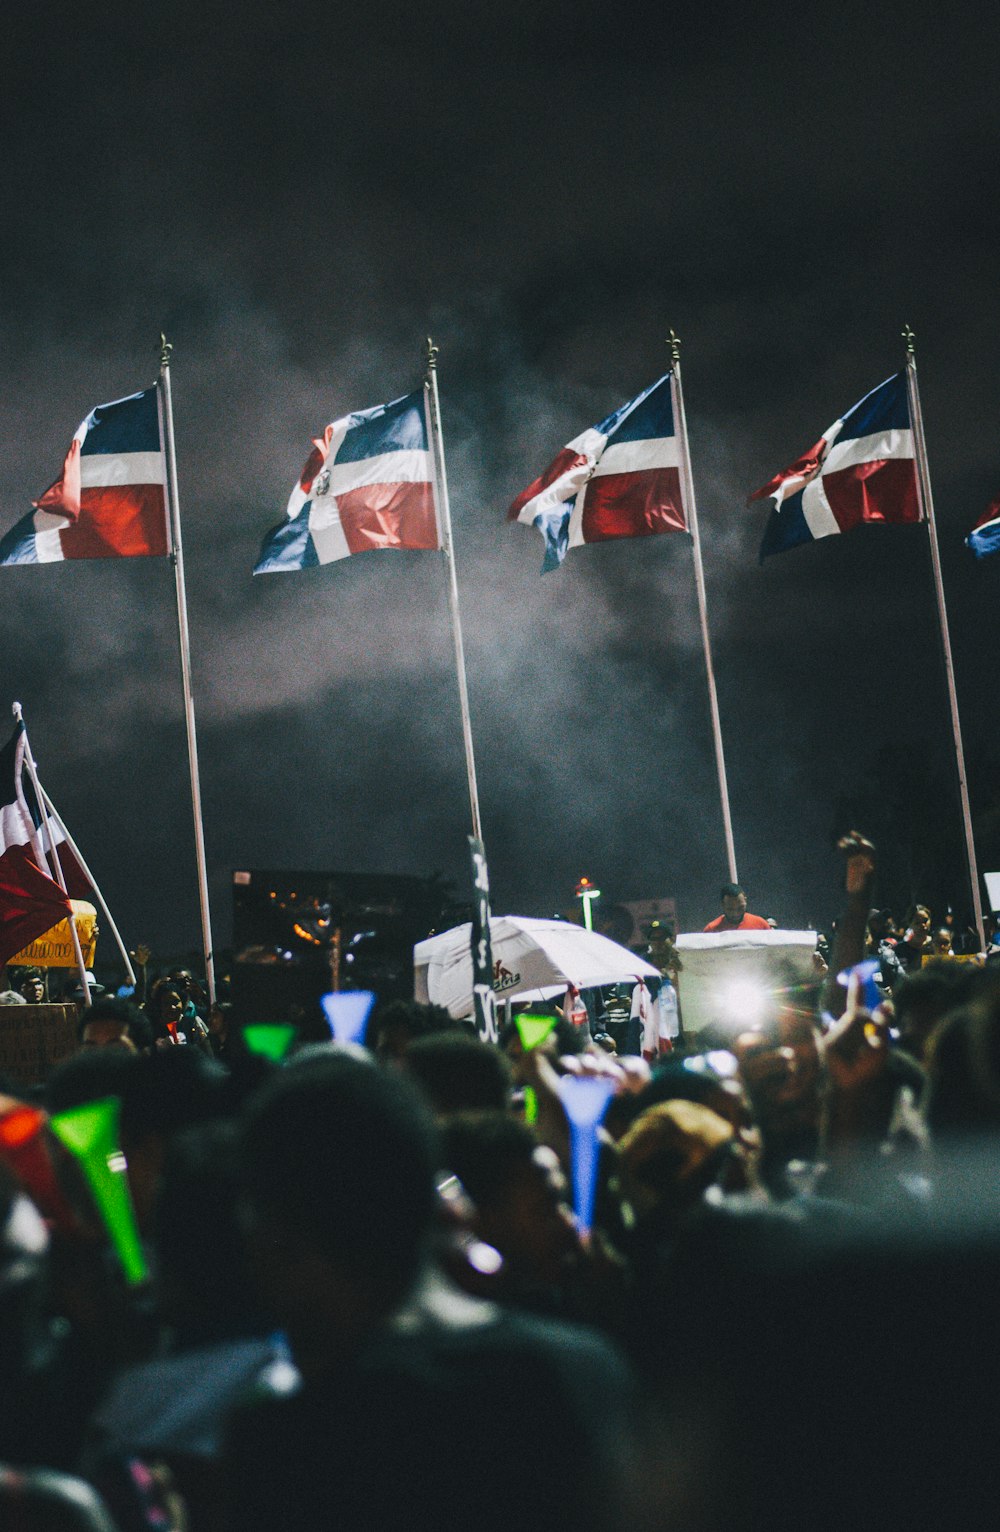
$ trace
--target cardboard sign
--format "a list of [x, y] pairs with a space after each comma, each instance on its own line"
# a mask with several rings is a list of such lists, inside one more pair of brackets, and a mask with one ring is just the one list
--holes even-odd
[[[9, 966], [76, 968], [76, 961], [68, 919], [64, 920], [8, 960]], [[97, 912], [93, 905], [85, 901], [70, 900], [86, 968], [92, 970], [95, 956]]]
[[58, 1004], [0, 1006], [0, 1074], [22, 1086], [42, 1083], [57, 1063], [77, 1050], [77, 1011], [75, 1006]]
[[696, 1032], [710, 1025], [739, 1031], [751, 1026], [767, 1006], [768, 996], [787, 985], [806, 983], [816, 977], [813, 959], [817, 940], [816, 931], [736, 930], [728, 932], [694, 933], [679, 936], [676, 944], [681, 960], [678, 989], [685, 1033]]

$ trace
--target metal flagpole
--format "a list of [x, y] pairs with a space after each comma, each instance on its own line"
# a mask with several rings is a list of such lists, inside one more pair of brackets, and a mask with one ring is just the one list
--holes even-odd
[[[14, 717], [23, 725], [24, 759], [35, 793], [52, 867], [55, 873], [55, 879], [64, 895], [68, 898], [65, 879], [49, 822], [43, 793], [41, 789], [26, 727], [23, 723], [22, 707], [18, 701], [13, 706]], [[75, 957], [80, 977], [84, 1007], [88, 1007], [92, 1004], [85, 963], [72, 909], [67, 917]], [[35, 847], [43, 870], [49, 865], [40, 840]]]
[[681, 468], [685, 502], [692, 541], [696, 589], [707, 679], [716, 763], [730, 881], [736, 883], [738, 879], [721, 726], [709, 633], [705, 585], [693, 478], [682, 389], [679, 337], [671, 329], [669, 339], [672, 363], [671, 370], [681, 446]]
[[45, 808], [57, 827], [61, 831], [67, 846], [79, 865], [82, 872], [90, 884], [122, 958], [125, 968], [128, 981], [135, 988], [136, 977], [130, 961], [129, 955], [106, 901], [75, 842], [54, 806], [46, 790], [42, 787], [41, 792]]
[[917, 471], [918, 491], [927, 526], [939, 620], [940, 634], [950, 709], [974, 918], [983, 953], [987, 946], [972, 825], [963, 745], [938, 544], [917, 377], [914, 334], [908, 324], [901, 333], [906, 344], [906, 374]]
[[160, 372], [158, 393], [161, 415], [161, 430], [165, 451], [171, 549], [170, 557], [174, 566], [180, 655], [196, 854], [205, 970], [210, 1003], [215, 1003], [215, 978], [198, 763], [194, 707], [191, 675], [188, 624], [179, 507], [170, 379], [170, 355], [172, 347], [161, 333]]
[[478, 841], [483, 842], [468, 695], [455, 566], [437, 379], [437, 361], [438, 349], [428, 336], [425, 393], [434, 470], [434, 495], [446, 567], [449, 608], [454, 646], [457, 677], [460, 702], [473, 834]]

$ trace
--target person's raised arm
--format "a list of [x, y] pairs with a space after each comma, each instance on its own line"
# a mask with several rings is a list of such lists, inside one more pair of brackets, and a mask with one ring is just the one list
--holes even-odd
[[835, 1019], [844, 1013], [847, 1001], [846, 991], [837, 981], [838, 973], [863, 961], [865, 954], [865, 937], [876, 864], [876, 853], [873, 844], [857, 831], [849, 831], [836, 845], [845, 860], [845, 879], [846, 905], [838, 922], [831, 960], [824, 990], [824, 1007]]

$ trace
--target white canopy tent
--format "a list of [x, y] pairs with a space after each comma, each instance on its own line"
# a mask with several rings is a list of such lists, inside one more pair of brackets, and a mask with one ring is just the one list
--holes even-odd
[[[544, 999], [563, 993], [571, 985], [579, 990], [614, 983], [635, 982], [641, 977], [659, 977], [659, 969], [608, 938], [565, 921], [515, 916], [494, 916], [490, 922], [495, 992], [498, 999]], [[418, 943], [414, 949], [416, 1000], [444, 1005], [455, 1019], [473, 1014], [473, 975], [470, 943], [471, 925], [467, 923]]]

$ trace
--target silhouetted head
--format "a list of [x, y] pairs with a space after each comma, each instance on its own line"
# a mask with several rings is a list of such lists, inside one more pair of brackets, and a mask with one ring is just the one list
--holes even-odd
[[434, 1129], [416, 1092], [406, 1081], [344, 1052], [320, 1057], [278, 1074], [248, 1103], [242, 1158], [245, 1211], [255, 1264], [264, 1290], [297, 1349], [297, 1359], [307, 1364], [306, 1352], [325, 1357], [352, 1344], [402, 1302], [416, 1279], [434, 1212], [434, 1178], [437, 1156]]

